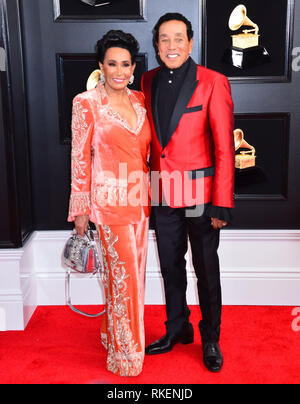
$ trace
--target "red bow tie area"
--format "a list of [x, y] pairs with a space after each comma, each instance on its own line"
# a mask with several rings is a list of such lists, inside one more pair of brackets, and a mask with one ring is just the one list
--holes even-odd
[[[159, 355], [146, 356], [142, 373], [136, 377], [118, 377], [107, 371], [105, 367], [107, 353], [100, 342], [99, 327], [101, 319], [88, 319], [74, 313], [66, 306], [49, 307], [41, 306], [36, 310], [25, 331], [18, 332], [14, 331], [0, 333], [0, 380], [2, 384], [150, 384], [298, 384], [300, 380], [300, 346], [299, 342], [300, 334], [299, 327], [300, 319], [297, 323], [297, 310], [290, 307], [223, 306], [223, 320], [220, 345], [224, 356], [224, 365], [222, 371], [216, 374], [210, 373], [203, 364], [200, 336], [197, 327], [200, 316], [200, 308], [190, 305], [191, 313], [190, 318], [195, 330], [195, 343], [185, 346], [178, 343], [171, 352]], [[146, 344], [160, 338], [165, 331], [163, 321], [165, 314], [165, 306], [145, 306], [145, 319]], [[85, 305], [84, 310], [98, 312], [99, 307]]]

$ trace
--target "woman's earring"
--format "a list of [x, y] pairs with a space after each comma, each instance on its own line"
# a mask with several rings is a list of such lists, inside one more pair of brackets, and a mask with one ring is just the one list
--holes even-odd
[[129, 83], [129, 85], [131, 85], [135, 82], [134, 81], [135, 78], [133, 74], [130, 78]]
[[103, 84], [105, 84], [106, 78], [105, 80], [105, 75], [102, 73], [100, 77], [100, 82]]

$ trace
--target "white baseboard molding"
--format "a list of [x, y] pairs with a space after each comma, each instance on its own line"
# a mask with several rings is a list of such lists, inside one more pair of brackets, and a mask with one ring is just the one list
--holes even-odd
[[[277, 305], [300, 306], [300, 230], [248, 230], [223, 230], [221, 234], [221, 240], [219, 252], [221, 268], [221, 276], [223, 300], [223, 305]], [[66, 276], [61, 264], [61, 252], [70, 232], [62, 231], [43, 231], [34, 233], [22, 249], [12, 250], [0, 250], [0, 331], [11, 330], [21, 330], [25, 328], [36, 307], [40, 305], [65, 305]], [[159, 269], [159, 263], [154, 232], [150, 231], [147, 265], [145, 304], [165, 304], [163, 285]], [[96, 277], [77, 274], [72, 274], [71, 283], [71, 295], [73, 304], [82, 305], [96, 305], [104, 303], [104, 295], [100, 280]], [[197, 287], [197, 281], [191, 265], [191, 254], [189, 250], [187, 256], [187, 275], [188, 279], [187, 300], [189, 305], [198, 304]]]
[[[239, 273], [227, 271], [221, 273], [222, 293], [223, 305], [275, 305], [300, 306], [300, 270], [293, 272], [288, 272], [288, 268], [281, 268], [274, 272], [255, 272]], [[104, 294], [100, 279], [96, 277], [87, 278], [73, 273], [71, 280], [71, 296], [73, 304], [90, 305], [104, 304]], [[65, 305], [65, 288], [66, 280], [64, 274], [49, 274], [45, 273], [37, 276], [38, 305]], [[146, 283], [145, 304], [160, 305], [165, 303], [163, 282], [160, 274], [152, 272], [147, 274]], [[191, 305], [198, 304], [197, 283], [197, 279], [194, 274], [188, 272], [187, 302]]]
[[0, 250], [0, 331], [19, 330], [24, 330], [32, 315], [36, 308], [36, 285], [33, 274], [34, 268], [32, 256], [33, 252], [33, 236], [28, 241], [26, 247], [19, 249]]

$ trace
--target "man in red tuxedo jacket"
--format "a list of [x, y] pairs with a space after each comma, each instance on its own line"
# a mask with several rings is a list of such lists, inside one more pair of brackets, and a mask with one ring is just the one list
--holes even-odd
[[185, 255], [187, 251], [187, 240], [190, 240], [193, 264], [198, 281], [198, 293], [202, 316], [199, 326], [202, 339], [204, 364], [211, 371], [216, 372], [222, 370], [223, 358], [219, 345], [221, 316], [221, 292], [218, 253], [220, 231], [231, 219], [231, 210], [234, 206], [234, 141], [233, 132], [234, 126], [233, 105], [229, 82], [225, 76], [196, 64], [190, 57], [193, 45], [193, 32], [191, 24], [185, 17], [177, 13], [169, 13], [160, 18], [154, 29], [153, 41], [162, 63], [161, 67], [145, 73], [142, 78], [142, 86], [153, 133], [151, 157], [152, 185], [153, 215], [161, 269], [164, 282], [167, 314], [166, 333], [163, 337], [146, 348], [146, 354], [156, 354], [168, 352], [178, 343], [188, 344], [194, 341], [194, 331], [189, 319], [190, 312], [186, 300], [187, 277]]

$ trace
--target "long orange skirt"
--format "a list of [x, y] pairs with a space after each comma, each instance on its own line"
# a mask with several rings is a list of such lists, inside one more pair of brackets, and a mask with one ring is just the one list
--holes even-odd
[[97, 225], [96, 227], [101, 244], [104, 269], [104, 282], [106, 301], [106, 311], [101, 326], [101, 342], [108, 351], [107, 362], [107, 369], [120, 376], [136, 376], [141, 373], [143, 367], [145, 346], [144, 321], [145, 270], [147, 254], [149, 219], [144, 219], [139, 223], [119, 226]]

